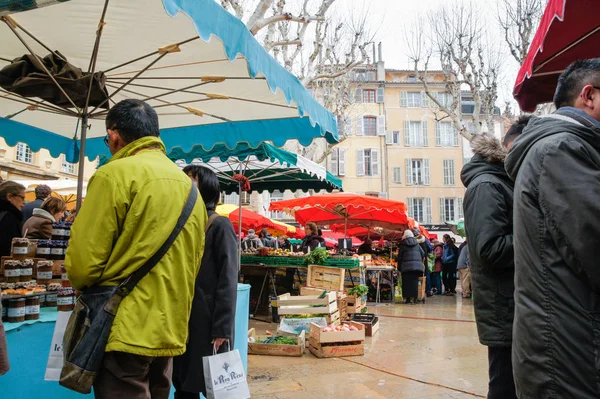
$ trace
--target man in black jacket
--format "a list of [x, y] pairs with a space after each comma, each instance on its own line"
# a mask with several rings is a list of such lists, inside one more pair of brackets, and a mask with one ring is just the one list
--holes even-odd
[[[475, 155], [469, 163], [464, 166], [461, 176], [463, 183], [467, 189], [464, 200], [465, 231], [469, 241], [468, 247], [475, 314], [480, 343], [488, 347], [489, 375], [488, 399], [507, 399], [516, 398], [512, 373], [511, 354], [514, 301], [513, 297], [514, 285], [513, 216], [513, 183], [504, 169], [506, 150], [500, 141], [490, 135], [482, 134], [472, 140], [471, 145]], [[512, 126], [505, 139], [505, 145], [510, 146], [515, 137], [522, 131], [528, 119], [522, 119]]]
[[576, 61], [567, 68], [559, 78], [554, 100], [557, 109], [555, 113], [532, 119], [520, 138], [516, 140], [506, 159], [506, 169], [515, 182], [515, 312], [513, 356], [515, 384], [520, 398], [568, 398], [587, 399], [600, 398], [600, 268], [595, 254], [600, 234], [600, 59]]
[[35, 187], [35, 191], [36, 199], [33, 201], [25, 205], [22, 210], [23, 216], [23, 223], [25, 223], [28, 219], [32, 217], [33, 210], [37, 208], [41, 208], [44, 200], [51, 196], [51, 188], [47, 185], [41, 184]]

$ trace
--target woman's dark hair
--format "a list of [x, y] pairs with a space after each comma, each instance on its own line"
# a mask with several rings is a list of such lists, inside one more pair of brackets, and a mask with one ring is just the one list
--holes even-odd
[[520, 135], [521, 135], [524, 129], [527, 125], [531, 119], [531, 115], [522, 115], [515, 121], [508, 131], [504, 137], [503, 141], [503, 145], [506, 147]]
[[198, 165], [188, 165], [183, 169], [184, 173], [198, 181], [199, 189], [201, 195], [207, 209], [214, 211], [220, 199], [220, 184], [217, 176], [211, 169]]
[[126, 99], [113, 106], [108, 113], [106, 119], [106, 128], [117, 131], [121, 138], [128, 144], [143, 137], [150, 136], [159, 137], [159, 125], [157, 113], [150, 105], [140, 100], [132, 99]]
[[60, 198], [52, 197], [48, 197], [43, 203], [41, 207], [41, 209], [42, 209], [53, 215], [57, 214], [57, 213], [66, 211], [66, 206], [67, 208], [65, 201]]

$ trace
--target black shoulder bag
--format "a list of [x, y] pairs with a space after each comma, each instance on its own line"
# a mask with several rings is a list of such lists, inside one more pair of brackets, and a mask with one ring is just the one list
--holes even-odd
[[85, 394], [90, 393], [97, 374], [100, 369], [113, 322], [121, 302], [163, 257], [172, 245], [188, 220], [194, 208], [198, 195], [196, 185], [192, 184], [186, 203], [174, 229], [159, 250], [142, 266], [116, 287], [108, 287], [96, 286], [85, 290], [77, 301], [74, 310], [69, 319], [63, 339], [64, 364], [61, 372], [59, 384], [67, 388]]

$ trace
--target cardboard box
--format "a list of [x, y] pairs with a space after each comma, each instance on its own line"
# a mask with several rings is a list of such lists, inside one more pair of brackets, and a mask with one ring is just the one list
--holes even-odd
[[[305, 349], [305, 333], [303, 330], [300, 335], [294, 336], [297, 342], [295, 345], [275, 344], [267, 344], [256, 342], [248, 342], [248, 354], [257, 355], [282, 356], [297, 357], [303, 356]], [[254, 327], [248, 331], [248, 338], [252, 338], [256, 341], [269, 337], [267, 336], [257, 336]]]

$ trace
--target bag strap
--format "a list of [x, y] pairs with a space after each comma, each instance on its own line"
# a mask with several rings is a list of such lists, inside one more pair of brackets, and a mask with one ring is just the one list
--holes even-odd
[[208, 231], [215, 219], [219, 217], [219, 214], [215, 213], [209, 217], [207, 223], [206, 227], [205, 228], [205, 233]]
[[149, 259], [138, 269], [134, 272], [124, 281], [120, 284], [118, 290], [123, 297], [129, 294], [142, 278], [148, 274], [156, 264], [160, 261], [170, 248], [185, 225], [189, 218], [195, 206], [198, 195], [198, 191], [195, 184], [193, 183], [184, 207], [175, 227], [167, 239], [156, 253]]

